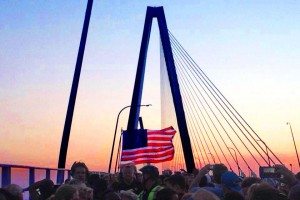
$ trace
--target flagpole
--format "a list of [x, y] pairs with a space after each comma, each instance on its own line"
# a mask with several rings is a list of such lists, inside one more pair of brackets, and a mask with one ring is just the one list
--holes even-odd
[[288, 121], [287, 124], [288, 125], [289, 125], [292, 137], [294, 144], [296, 154], [298, 162], [299, 168], [300, 166], [299, 155], [298, 154], [297, 147], [295, 141], [294, 136], [291, 125]]
[[[109, 166], [108, 173], [112, 172], [111, 171], [111, 167], [113, 155], [113, 153], [115, 142], [116, 136], [118, 125], [120, 114], [126, 109], [131, 107], [133, 106], [129, 105], [124, 107], [119, 111], [117, 118], [115, 128], [113, 142], [111, 152]], [[151, 104], [148, 104], [144, 105], [138, 105], [135, 107], [141, 107], [146, 106], [144, 107], [152, 106]]]

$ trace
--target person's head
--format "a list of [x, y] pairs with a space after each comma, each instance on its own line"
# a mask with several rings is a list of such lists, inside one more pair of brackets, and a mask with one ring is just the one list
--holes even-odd
[[79, 193], [79, 196], [80, 200], [93, 200], [93, 189], [84, 185], [81, 185], [76, 187]]
[[156, 195], [156, 200], [178, 200], [179, 198], [176, 192], [169, 188], [164, 188], [160, 190], [159, 190]]
[[142, 177], [143, 179], [142, 173], [136, 173], [135, 175], [138, 182], [141, 183], [142, 181]]
[[34, 200], [39, 199], [46, 199], [55, 193], [55, 189], [53, 181], [48, 179], [44, 179], [39, 181], [38, 181], [33, 184], [30, 185], [28, 189], [29, 191], [29, 195], [30, 199]]
[[282, 194], [276, 189], [266, 183], [256, 183], [249, 187], [249, 189], [246, 198], [246, 200], [287, 200], [287, 197]]
[[242, 193], [241, 183], [241, 179], [233, 172], [229, 171], [225, 172], [224, 172], [221, 177], [221, 182], [223, 189], [224, 193], [231, 192], [229, 191], [233, 191], [237, 192]]
[[211, 186], [209, 185], [213, 183], [210, 182], [212, 181], [210, 176], [211, 175], [207, 174], [201, 178], [199, 182], [199, 187]]
[[107, 188], [107, 181], [101, 178], [100, 177], [98, 174], [90, 174], [88, 178], [88, 185], [93, 189], [94, 193], [94, 197], [96, 198], [103, 195], [103, 194]]
[[122, 190], [120, 192], [120, 196], [122, 200], [137, 200], [138, 198], [138, 197], [135, 193], [130, 190], [126, 191]]
[[216, 195], [204, 189], [198, 189], [200, 190], [196, 190], [198, 191], [192, 195], [192, 199], [195, 200], [220, 200]]
[[6, 192], [7, 191], [13, 196], [17, 199], [19, 200], [23, 200], [23, 190], [19, 185], [13, 184], [11, 184], [5, 187]]
[[182, 173], [184, 174], [180, 174], [185, 177], [186, 187], [186, 189], [188, 189], [192, 183], [195, 177], [194, 178], [194, 174]]
[[80, 162], [74, 162], [71, 168], [71, 175], [73, 178], [78, 180], [84, 183], [85, 182], [87, 177], [89, 173], [88, 167], [84, 164], [86, 163]]
[[140, 169], [140, 172], [141, 170], [143, 176], [142, 180], [143, 186], [146, 188], [144, 189], [149, 189], [158, 181], [159, 177], [159, 173], [158, 168], [152, 165], [147, 165]]
[[221, 177], [223, 173], [228, 171], [228, 168], [223, 164], [217, 164], [213, 165], [213, 182], [219, 184], [221, 184]]
[[300, 172], [298, 172], [295, 176], [298, 181], [300, 181]]
[[248, 177], [244, 179], [241, 184], [242, 190], [245, 197], [246, 195], [248, 190], [250, 186], [256, 183], [260, 183], [261, 181], [261, 179], [256, 177]]
[[162, 175], [166, 176], [167, 177], [171, 176], [172, 175], [172, 171], [169, 169], [164, 170], [162, 171]]
[[7, 200], [7, 199], [4, 194], [2, 194], [1, 190], [0, 193], [0, 200]]
[[124, 181], [130, 183], [134, 180], [135, 176], [135, 170], [133, 166], [131, 165], [126, 165], [121, 168], [122, 176]]
[[121, 200], [121, 198], [116, 192], [112, 191], [108, 191], [104, 194], [104, 198], [102, 199], [107, 200]]
[[171, 176], [167, 176], [162, 174], [160, 175], [159, 176], [159, 181], [160, 185], [165, 186], [166, 182], [165, 182], [167, 179], [168, 178]]
[[166, 187], [171, 189], [177, 193], [177, 194], [181, 194], [185, 193], [186, 186], [185, 179], [183, 176], [184, 175], [179, 174], [175, 174], [171, 176], [165, 180]]
[[9, 192], [4, 189], [1, 189], [0, 187], [0, 200], [16, 200], [16, 198], [14, 198], [14, 196], [9, 193]]
[[79, 200], [79, 194], [76, 188], [70, 185], [65, 185], [67, 184], [60, 186], [57, 190], [55, 194], [55, 200]]
[[186, 193], [182, 196], [181, 200], [188, 200], [192, 199], [192, 195], [193, 197], [194, 193]]
[[244, 200], [244, 198], [242, 194], [238, 192], [230, 191], [231, 192], [227, 192], [224, 196], [224, 200]]
[[288, 196], [288, 199], [291, 200], [300, 200], [300, 185], [298, 184], [294, 186], [290, 189]]

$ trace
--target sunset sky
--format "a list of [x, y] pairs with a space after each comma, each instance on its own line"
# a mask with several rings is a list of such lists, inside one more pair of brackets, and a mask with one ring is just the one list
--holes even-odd
[[[147, 6], [164, 6], [168, 28], [215, 84], [279, 157], [288, 165], [292, 163], [295, 170], [299, 170], [289, 127], [285, 123], [291, 122], [297, 144], [300, 149], [300, 43], [300, 1], [200, 1], [196, 0], [178, 1], [142, 1], [138, 0], [126, 1], [101, 1], [95, 0], [94, 3], [74, 114], [67, 160], [68, 167], [76, 160], [85, 161], [92, 170], [107, 170], [114, 129], [118, 112], [125, 106], [130, 104]], [[1, 1], [0, 8], [0, 163], [9, 163], [27, 165], [56, 167], [69, 96], [87, 1], [83, 0], [45, 1]], [[142, 104], [150, 103], [154, 106], [140, 109], [145, 128], [154, 129], [161, 129], [160, 99], [159, 38], [156, 20], [154, 20], [149, 47]], [[120, 117], [119, 129], [126, 129], [128, 114], [128, 109]]]

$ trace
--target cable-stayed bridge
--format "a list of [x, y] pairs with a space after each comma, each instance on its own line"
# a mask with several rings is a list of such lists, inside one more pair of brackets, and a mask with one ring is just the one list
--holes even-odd
[[[268, 141], [263, 141], [255, 131], [237, 111], [212, 82], [198, 65], [194, 61], [178, 41], [168, 28], [163, 11], [162, 7], [148, 8], [142, 41], [138, 70], [142, 70], [137, 76], [136, 92], [133, 92], [133, 97], [128, 125], [128, 129], [136, 129], [138, 124], [139, 109], [136, 105], [140, 104], [143, 88], [143, 79], [145, 71], [145, 63], [147, 55], [147, 47], [151, 31], [152, 19], [156, 18], [158, 20], [161, 39], [161, 76], [162, 126], [173, 125], [178, 132], [174, 140], [174, 145], [176, 150], [174, 159], [167, 163], [163, 163], [163, 168], [170, 168], [174, 170], [186, 169], [190, 173], [194, 167], [198, 168], [208, 163], [217, 163], [221, 162], [225, 164], [234, 171], [252, 171], [259, 166], [266, 165], [270, 165], [281, 162], [274, 152], [267, 146]], [[59, 168], [65, 168], [65, 163], [69, 137], [76, 97], [77, 88], [79, 83], [80, 70], [83, 58], [88, 27], [92, 6], [92, 1], [90, 0], [87, 8], [85, 24], [82, 33], [82, 37], [80, 45], [70, 100], [61, 149]]]

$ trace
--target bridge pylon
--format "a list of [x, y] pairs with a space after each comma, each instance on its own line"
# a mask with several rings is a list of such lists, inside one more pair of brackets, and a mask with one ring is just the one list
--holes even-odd
[[168, 30], [164, 12], [163, 7], [147, 7], [147, 9], [140, 51], [136, 75], [132, 98], [131, 106], [129, 116], [127, 130], [137, 129], [139, 116], [140, 112], [140, 107], [142, 95], [146, 61], [152, 23], [153, 18], [157, 18], [159, 29], [160, 36], [167, 69], [167, 72], [170, 84], [171, 92], [175, 109], [176, 116], [185, 160], [187, 170], [190, 174], [195, 167], [195, 165], [189, 135], [186, 121], [185, 112], [183, 106], [181, 94], [174, 62], [174, 60]]

